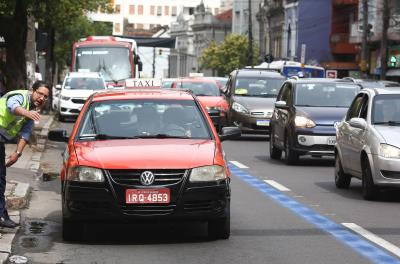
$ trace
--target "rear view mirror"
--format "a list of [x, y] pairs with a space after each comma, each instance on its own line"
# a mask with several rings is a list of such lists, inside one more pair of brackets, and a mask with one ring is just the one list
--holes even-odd
[[362, 118], [351, 118], [349, 122], [349, 125], [352, 127], [358, 128], [364, 130], [366, 129], [367, 125], [366, 121]]
[[287, 105], [286, 101], [279, 101], [275, 102], [275, 107], [279, 109], [288, 109], [289, 107]]
[[221, 141], [227, 140], [230, 139], [236, 139], [240, 137], [241, 135], [241, 130], [237, 127], [223, 127], [222, 130], [222, 134], [219, 135]]

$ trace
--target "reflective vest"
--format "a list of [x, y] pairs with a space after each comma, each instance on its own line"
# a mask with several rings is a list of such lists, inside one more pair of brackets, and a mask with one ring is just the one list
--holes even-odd
[[23, 95], [23, 102], [21, 106], [22, 107], [29, 111], [30, 105], [30, 98], [28, 90], [16, 90], [7, 93], [2, 97], [0, 99], [0, 134], [6, 138], [6, 139], [10, 140], [16, 136], [19, 132], [23, 126], [29, 119], [25, 117], [20, 116], [10, 113], [7, 107], [7, 101], [9, 97], [16, 95]]

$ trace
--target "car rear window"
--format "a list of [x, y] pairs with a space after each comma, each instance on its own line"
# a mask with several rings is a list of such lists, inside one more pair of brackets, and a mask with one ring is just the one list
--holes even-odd
[[237, 77], [236, 81], [234, 94], [238, 96], [261, 97], [269, 97], [273, 98], [277, 96], [280, 88], [285, 80], [285, 78], [276, 78], [254, 77]]
[[83, 140], [95, 138], [99, 134], [113, 137], [159, 137], [164, 138], [173, 137], [211, 139], [211, 133], [205, 119], [197, 105], [193, 100], [141, 100], [120, 100], [96, 102], [92, 103], [86, 113], [82, 123], [78, 137]]
[[220, 96], [221, 92], [216, 83], [208, 82], [178, 82], [177, 84], [177, 88], [186, 89], [191, 90], [195, 95], [200, 96]]
[[295, 94], [295, 106], [318, 107], [349, 107], [353, 99], [360, 89], [361, 88], [357, 85], [338, 83], [300, 83], [296, 85]]
[[69, 77], [71, 78], [67, 78], [65, 84], [64, 88], [67, 89], [75, 89], [94, 90], [101, 90], [105, 89], [105, 87], [103, 79], [99, 78], [81, 77]]

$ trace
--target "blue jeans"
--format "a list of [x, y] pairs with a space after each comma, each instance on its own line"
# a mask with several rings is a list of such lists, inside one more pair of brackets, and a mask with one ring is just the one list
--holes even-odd
[[6, 160], [5, 151], [5, 144], [4, 142], [0, 142], [0, 219], [1, 217], [6, 218], [8, 218], [8, 213], [6, 207], [5, 195], [6, 185], [6, 173], [5, 158]]

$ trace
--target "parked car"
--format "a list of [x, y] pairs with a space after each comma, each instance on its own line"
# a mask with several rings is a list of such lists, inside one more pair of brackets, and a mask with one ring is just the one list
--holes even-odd
[[62, 85], [59, 95], [57, 116], [59, 121], [63, 121], [67, 117], [76, 117], [81, 112], [82, 107], [86, 100], [92, 93], [106, 89], [106, 84], [101, 74], [96, 72], [69, 72], [66, 76]]
[[197, 77], [195, 78], [184, 78], [176, 80], [172, 83], [171, 88], [187, 89], [191, 91], [196, 95], [201, 104], [205, 107], [215, 126], [218, 132], [220, 132], [223, 126], [227, 126], [227, 122], [226, 118], [228, 109], [228, 104], [225, 99], [225, 96], [219, 88], [215, 80], [207, 78], [201, 77]]
[[257, 69], [246, 68], [244, 69], [235, 70], [231, 73], [224, 92], [229, 105], [228, 116], [228, 124], [231, 126], [236, 126], [240, 128], [242, 133], [261, 134], [268, 135], [270, 124], [270, 119], [272, 116], [275, 99], [282, 84], [286, 78], [277, 72]]
[[359, 85], [363, 88], [374, 88], [393, 87], [399, 87], [400, 89], [400, 83], [392, 81], [383, 80], [365, 79], [357, 79], [349, 77], [346, 77], [342, 79], [345, 80], [355, 83]]
[[52, 110], [54, 111], [58, 111], [59, 100], [59, 96], [62, 86], [61, 84], [58, 84], [54, 87], [53, 85], [52, 90]]
[[336, 141], [336, 137], [335, 125], [339, 123], [343, 118], [353, 99], [360, 89], [358, 85], [344, 81], [332, 79], [320, 78], [308, 78], [304, 79], [296, 78], [289, 78], [282, 86], [276, 99], [274, 112], [271, 121], [270, 144], [270, 157], [273, 159], [280, 159], [284, 151], [284, 161], [288, 164], [293, 164], [297, 162], [300, 155], [311, 155], [315, 157], [330, 156], [334, 156], [334, 146]]
[[362, 89], [355, 98], [347, 113], [346, 118], [337, 127], [337, 142], [335, 146], [335, 183], [338, 188], [349, 188], [352, 176], [362, 180], [362, 194], [364, 198], [368, 200], [375, 199], [381, 187], [400, 187], [400, 90], [396, 88], [374, 88], [374, 89]]
[[195, 97], [190, 93], [182, 91], [159, 89], [134, 89], [136, 90], [110, 91], [93, 94], [86, 102], [74, 125], [71, 135], [67, 136], [66, 130], [51, 130], [48, 135], [49, 140], [68, 142], [63, 158], [63, 166], [61, 170], [62, 220], [62, 233], [65, 240], [81, 239], [82, 231], [85, 225], [95, 221], [106, 221], [115, 225], [115, 221], [122, 220], [136, 222], [141, 220], [146, 221], [191, 220], [208, 222], [208, 235], [213, 238], [227, 239], [230, 234], [230, 172], [223, 153], [221, 141], [240, 136], [240, 129], [224, 127], [220, 136], [214, 131], [211, 119]]

